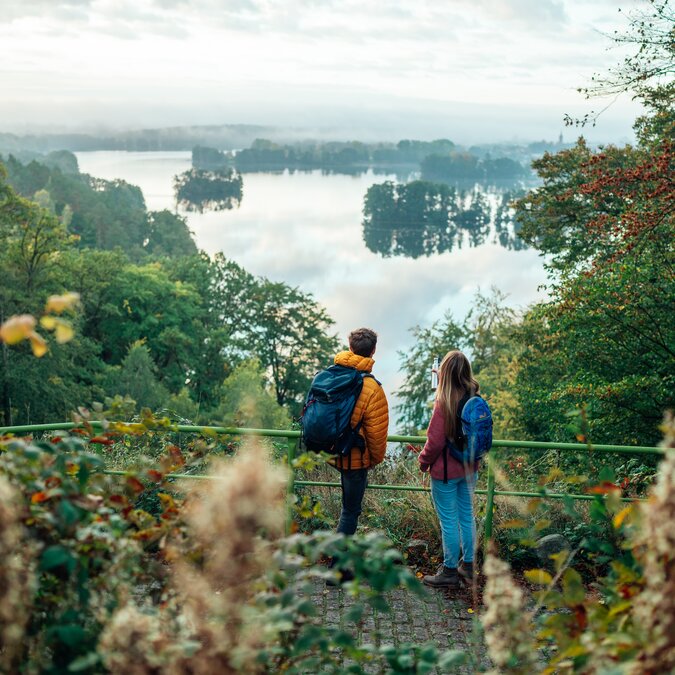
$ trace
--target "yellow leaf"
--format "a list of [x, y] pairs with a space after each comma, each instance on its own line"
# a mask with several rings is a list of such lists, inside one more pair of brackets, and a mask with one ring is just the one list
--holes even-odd
[[34, 317], [27, 314], [11, 317], [0, 326], [0, 339], [10, 345], [16, 344], [30, 337], [36, 325], [36, 321]]
[[545, 479], [545, 482], [554, 482], [560, 478], [564, 478], [564, 474], [562, 470], [558, 467], [552, 467]]
[[588, 482], [588, 477], [584, 475], [575, 475], [573, 476], [569, 476], [565, 478], [565, 482], [569, 484], [583, 484]]
[[52, 312], [58, 314], [60, 314], [66, 310], [71, 309], [79, 303], [80, 295], [77, 293], [70, 292], [60, 296], [55, 295], [49, 297], [45, 307], [45, 312], [48, 313]]
[[55, 338], [58, 343], [61, 344], [68, 342], [74, 337], [74, 330], [69, 322], [63, 319], [56, 317], [47, 315], [42, 317], [40, 321], [41, 326], [48, 330], [55, 330]]
[[59, 319], [53, 316], [43, 316], [40, 320], [40, 325], [47, 330], [53, 330], [56, 326]]
[[632, 507], [631, 503], [613, 517], [613, 524], [616, 529], [620, 528], [622, 524], [628, 515], [632, 512]]
[[526, 570], [524, 573], [525, 578], [530, 582], [535, 584], [542, 585], [546, 585], [552, 583], [552, 578], [550, 574], [546, 571], [541, 569], [534, 569], [532, 570]]
[[74, 336], [74, 330], [71, 324], [66, 321], [60, 320], [56, 326], [55, 337], [57, 343], [62, 344], [69, 342]]
[[536, 522], [534, 527], [536, 531], [540, 531], [545, 529], [551, 525], [551, 521], [547, 519], [543, 519]]
[[580, 644], [573, 644], [560, 654], [559, 658], [573, 658], [584, 655], [588, 653], [588, 649], [584, 646]]
[[47, 353], [48, 349], [46, 342], [43, 337], [37, 333], [33, 332], [29, 336], [30, 341], [32, 350], [34, 355], [39, 358], [43, 356]]
[[549, 558], [553, 560], [555, 567], [556, 571], [559, 571], [567, 561], [569, 556], [569, 550], [563, 550], [555, 554], [550, 555]]
[[532, 514], [536, 512], [541, 505], [542, 499], [535, 498], [528, 501], [526, 509], [528, 514]]
[[615, 605], [609, 612], [607, 617], [612, 618], [617, 615], [632, 608], [633, 606], [633, 601], [628, 600]]

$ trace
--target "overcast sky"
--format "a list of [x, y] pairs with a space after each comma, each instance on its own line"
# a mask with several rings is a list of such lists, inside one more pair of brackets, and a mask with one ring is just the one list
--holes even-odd
[[[631, 0], [323, 0], [2, 0], [0, 11], [0, 131], [25, 131], [38, 128], [146, 127], [197, 124], [252, 123], [335, 130], [349, 137], [448, 137], [464, 142], [557, 137], [565, 111], [580, 114], [604, 104], [585, 102], [575, 88], [587, 83], [592, 74], [618, 61], [621, 55], [600, 32], [610, 33], [626, 26], [618, 7], [628, 10], [645, 3]], [[637, 109], [629, 100], [619, 101], [602, 117], [598, 128], [585, 133], [600, 140], [626, 140]]]

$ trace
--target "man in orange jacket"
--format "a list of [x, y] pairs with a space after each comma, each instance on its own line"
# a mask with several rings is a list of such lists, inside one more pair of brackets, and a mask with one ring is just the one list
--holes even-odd
[[[356, 428], [361, 421], [360, 434], [365, 442], [365, 448], [353, 447], [349, 455], [337, 457], [329, 461], [341, 472], [342, 500], [342, 508], [337, 531], [349, 535], [355, 534], [366, 487], [368, 470], [383, 461], [385, 455], [389, 420], [388, 403], [381, 385], [374, 377], [364, 377], [362, 390], [356, 402], [351, 419], [351, 427]], [[354, 368], [365, 373], [371, 373], [374, 362], [373, 356], [375, 352], [377, 341], [377, 335], [372, 329], [360, 328], [351, 332], [349, 336], [349, 350], [338, 353], [334, 360], [335, 364]]]

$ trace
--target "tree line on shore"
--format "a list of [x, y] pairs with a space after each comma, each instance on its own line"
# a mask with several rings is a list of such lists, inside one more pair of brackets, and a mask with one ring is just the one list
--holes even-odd
[[[530, 169], [514, 158], [502, 155], [495, 158], [477, 148], [465, 150], [446, 138], [429, 141], [403, 139], [396, 143], [367, 143], [356, 141], [341, 142], [337, 141], [324, 142], [308, 141], [284, 144], [259, 137], [247, 148], [235, 151], [222, 151], [212, 147], [197, 145], [192, 149], [192, 165], [194, 169], [211, 171], [229, 168], [233, 168], [242, 173], [259, 171], [314, 170], [343, 173], [359, 173], [371, 169], [378, 171], [392, 171], [403, 169], [419, 171], [425, 180], [446, 181], [468, 180], [475, 181], [518, 180], [532, 177]], [[536, 153], [534, 148], [519, 148], [521, 154], [527, 157]]]

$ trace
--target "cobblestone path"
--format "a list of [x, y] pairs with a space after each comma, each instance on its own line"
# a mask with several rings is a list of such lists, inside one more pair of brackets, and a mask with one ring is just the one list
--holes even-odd
[[[488, 666], [484, 643], [475, 628], [476, 615], [471, 604], [471, 595], [469, 591], [448, 591], [429, 589], [423, 598], [400, 588], [387, 594], [387, 599], [392, 609], [390, 613], [379, 612], [371, 607], [359, 625], [346, 625], [344, 614], [353, 602], [348, 593], [339, 587], [328, 587], [317, 581], [314, 586], [312, 598], [318, 609], [318, 615], [325, 625], [339, 626], [347, 630], [355, 628], [360, 642], [378, 645], [407, 643], [418, 644], [432, 641], [440, 650], [457, 649], [467, 652], [470, 656], [468, 663], [451, 672], [470, 673], [479, 672]], [[383, 672], [376, 667], [372, 672], [376, 673]]]

